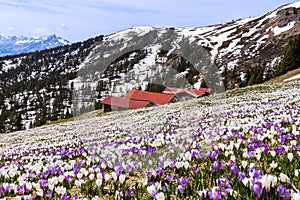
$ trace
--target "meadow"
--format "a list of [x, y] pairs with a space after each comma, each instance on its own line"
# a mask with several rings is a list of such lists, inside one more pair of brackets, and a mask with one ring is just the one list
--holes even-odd
[[0, 199], [156, 199], [160, 200], [169, 199], [280, 199], [300, 200], [300, 125], [300, 81], [281, 84], [262, 85], [233, 90], [224, 93], [198, 99], [143, 109], [108, 113], [95, 117], [51, 125], [29, 130], [0, 135]]

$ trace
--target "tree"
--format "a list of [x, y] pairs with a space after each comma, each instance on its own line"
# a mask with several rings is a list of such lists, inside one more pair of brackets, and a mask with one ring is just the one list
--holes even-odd
[[300, 67], [300, 56], [299, 58], [300, 52], [300, 35], [295, 36], [297, 37], [292, 38], [289, 42], [288, 46], [286, 47], [283, 59], [277, 68], [275, 72], [275, 76], [279, 76], [284, 74], [289, 71], [292, 70], [296, 69]]

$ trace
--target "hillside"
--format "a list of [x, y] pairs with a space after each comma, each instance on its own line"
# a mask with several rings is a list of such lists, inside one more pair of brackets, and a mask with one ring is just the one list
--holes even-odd
[[299, 50], [298, 45], [300, 28], [300, 1], [293, 4], [283, 6], [263, 16], [233, 21], [228, 23], [196, 28], [175, 28], [136, 27], [113, 34], [89, 39], [89, 40], [48, 50], [15, 56], [0, 57], [0, 132], [9, 132], [41, 125], [56, 120], [78, 115], [93, 110], [98, 106], [97, 102], [109, 95], [120, 96], [133, 88], [147, 89], [152, 83], [171, 87], [196, 88], [205, 85], [218, 92], [263, 82], [288, 70], [298, 68], [300, 61], [290, 62]]
[[0, 197], [34, 199], [42, 198], [83, 199], [120, 199], [124, 196], [128, 199], [213, 199], [217, 198], [248, 199], [297, 199], [300, 194], [299, 169], [300, 109], [300, 81], [281, 84], [253, 86], [226, 92], [199, 99], [150, 108], [111, 113], [96, 117], [17, 132], [0, 135]]

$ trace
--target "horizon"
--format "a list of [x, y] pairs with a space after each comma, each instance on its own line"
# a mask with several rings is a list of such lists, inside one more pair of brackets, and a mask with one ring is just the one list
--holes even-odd
[[155, 27], [171, 27], [186, 28], [203, 27], [211, 25], [229, 22], [233, 20], [243, 19], [251, 17], [258, 17], [268, 13], [283, 5], [295, 2], [290, 0], [280, 0], [272, 2], [262, 2], [257, 0], [253, 1], [247, 0], [243, 2], [239, 2], [236, 0], [229, 0], [225, 2], [220, 0], [209, 1], [203, 0], [200, 1], [192, 0], [188, 2], [183, 2], [178, 0], [174, 1], [169, 0], [162, 2], [156, 0], [152, 1], [137, 2], [133, 1], [122, 2], [118, 0], [109, 1], [107, 0], [88, 0], [83, 2], [76, 0], [71, 2], [67, 1], [62, 2], [55, 0], [50, 2], [45, 0], [40, 1], [18, 0], [14, 0], [8, 3], [3, 0], [0, 0], [0, 7], [2, 11], [0, 14], [0, 35], [7, 36], [41, 37], [54, 34], [73, 43], [97, 36], [102, 35], [109, 35], [129, 28], [146, 26]]

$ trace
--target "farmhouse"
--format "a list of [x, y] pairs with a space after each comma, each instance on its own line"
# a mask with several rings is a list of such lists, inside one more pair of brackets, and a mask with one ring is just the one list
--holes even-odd
[[169, 94], [150, 92], [142, 91], [134, 89], [124, 95], [124, 98], [141, 101], [148, 101], [156, 105], [163, 105], [168, 103], [175, 102], [175, 95], [173, 94]]
[[201, 88], [198, 90], [194, 89], [190, 89], [172, 88], [168, 87], [162, 92], [165, 94], [174, 94], [177, 100], [185, 100], [195, 98], [197, 98], [208, 95], [211, 91], [211, 89], [209, 88]]
[[116, 97], [110, 96], [109, 96], [106, 98], [100, 103], [104, 105], [104, 112], [108, 112], [113, 110], [117, 110], [134, 109], [147, 107], [152, 105], [153, 104], [149, 101], [137, 100], [133, 100], [125, 98]]

